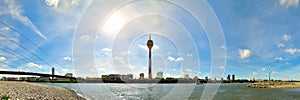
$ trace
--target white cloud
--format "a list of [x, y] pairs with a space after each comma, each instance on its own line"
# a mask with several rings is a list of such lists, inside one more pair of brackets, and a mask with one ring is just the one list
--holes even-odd
[[135, 69], [136, 67], [132, 65], [129, 65], [130, 70], [131, 69]]
[[104, 68], [97, 68], [97, 71], [103, 72], [108, 71]]
[[185, 60], [181, 57], [178, 58], [177, 57], [175, 61], [181, 61]]
[[241, 59], [247, 58], [250, 57], [251, 53], [251, 51], [247, 49], [239, 49], [239, 54]]
[[31, 67], [35, 67], [41, 69], [44, 67], [42, 66], [32, 62], [26, 64], [28, 65], [26, 66]]
[[175, 69], [171, 69], [174, 71], [178, 70], [174, 68]]
[[62, 71], [65, 73], [74, 73], [75, 70], [71, 70], [66, 68], [62, 68]]
[[274, 74], [272, 75], [277, 74], [279, 73], [275, 71], [272, 71], [271, 74]]
[[224, 49], [224, 50], [228, 49], [223, 45], [222, 44], [220, 48]]
[[225, 69], [225, 67], [224, 66], [220, 66], [220, 69]]
[[114, 58], [117, 62], [118, 60], [118, 63], [125, 64], [125, 60], [121, 57], [116, 57]]
[[259, 74], [256, 72], [252, 72], [252, 76], [255, 76]]
[[7, 59], [4, 57], [0, 57], [0, 61], [3, 61]]
[[299, 0], [279, 0], [279, 4], [282, 6], [284, 6], [288, 8], [290, 6], [297, 7], [299, 2]]
[[289, 53], [293, 55], [294, 53], [298, 51], [297, 49], [293, 48], [288, 48], [290, 49], [285, 49], [285, 52]]
[[52, 6], [52, 7], [56, 8], [58, 4], [60, 1], [61, 0], [45, 0], [45, 2], [48, 6]]
[[260, 69], [264, 72], [265, 70], [266, 72], [266, 68], [265, 68]]
[[171, 61], [175, 61], [175, 58], [174, 58], [170, 56], [169, 57], [168, 55], [167, 60]]
[[112, 50], [108, 48], [104, 48], [100, 50], [106, 55], [110, 55]]
[[82, 35], [82, 37], [81, 35], [79, 39], [81, 40], [85, 40], [85, 41], [90, 39], [90, 36], [88, 35]]
[[63, 60], [70, 61], [73, 59], [67, 56], [63, 58]]
[[299, 74], [296, 75], [300, 76], [300, 72]]
[[283, 35], [282, 39], [286, 41], [290, 40], [291, 39], [291, 35], [290, 34], [287, 34]]
[[79, 3], [81, 4], [85, 4], [86, 2], [90, 2], [90, 0], [45, 0], [45, 2], [44, 0], [45, 4], [49, 6], [55, 8], [53, 9], [59, 13], [68, 13], [76, 8], [76, 7]]
[[4, 27], [0, 29], [0, 31], [6, 31], [10, 29], [9, 27]]
[[281, 61], [282, 60], [284, 59], [281, 57], [276, 57], [273, 59]]
[[[145, 45], [139, 45], [139, 47], [147, 51], [148, 51], [148, 47]], [[152, 48], [153, 49], [159, 49], [159, 46], [154, 44]]]
[[14, 2], [16, 1], [13, 0], [5, 0], [4, 3], [8, 6], [2, 6], [1, 5], [0, 10], [4, 10], [2, 11], [0, 11], [1, 12], [0, 15], [3, 14], [7, 14], [11, 15], [12, 18], [22, 23], [26, 26], [28, 27], [37, 34], [44, 39], [47, 39], [47, 37], [39, 31], [37, 27], [33, 24], [27, 16], [25, 16], [22, 14], [23, 12], [22, 6]]
[[284, 47], [286, 46], [282, 43], [276, 43], [276, 44], [278, 48]]
[[287, 62], [286, 61], [286, 65], [289, 65], [291, 63]]
[[187, 54], [187, 56], [191, 57], [192, 56], [194, 55], [192, 54]]
[[174, 57], [168, 56], [167, 59], [169, 61], [183, 61], [185, 60], [181, 57], [175, 58]]
[[186, 68], [188, 69], [184, 69], [188, 72], [192, 72], [194, 70], [190, 69]]
[[146, 67], [141, 67], [145, 70], [148, 68]]
[[107, 48], [104, 48], [100, 50], [103, 52], [111, 52], [111, 49]]

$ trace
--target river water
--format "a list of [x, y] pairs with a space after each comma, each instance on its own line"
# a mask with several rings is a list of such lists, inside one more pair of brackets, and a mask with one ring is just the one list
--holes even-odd
[[[177, 100], [187, 99], [192, 100], [200, 100], [201, 96], [206, 85], [212, 85], [210, 84], [202, 84], [198, 85], [192, 84], [127, 84], [95, 83], [54, 83], [45, 83], [48, 85], [60, 86], [75, 90], [77, 92], [87, 98], [91, 100], [150, 100], [164, 99]], [[300, 100], [300, 88], [280, 89], [258, 88], [250, 88], [246, 87], [247, 84], [232, 83], [230, 84], [221, 84], [213, 98], [215, 100]], [[207, 94], [213, 94], [212, 92]]]

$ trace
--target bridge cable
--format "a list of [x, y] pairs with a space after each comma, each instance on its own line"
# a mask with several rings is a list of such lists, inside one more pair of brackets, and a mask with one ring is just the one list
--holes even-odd
[[[17, 45], [28, 52], [32, 55], [39, 59], [41, 61], [45, 64], [49, 66], [50, 67], [52, 66], [44, 60], [42, 58], [35, 54], [31, 51], [25, 47], [21, 45], [15, 41], [11, 40], [7, 40]], [[2, 34], [0, 34], [0, 37], [8, 38], [8, 37]]]
[[44, 50], [37, 45], [37, 44], [32, 41], [27, 37], [20, 32], [15, 29], [7, 24], [1, 21], [0, 22], [0, 23], [6, 26], [17, 33], [28, 41], [40, 50], [47, 56], [50, 58], [56, 63], [60, 66], [64, 68], [65, 68], [67, 67], [63, 66], [56, 60], [51, 56]]

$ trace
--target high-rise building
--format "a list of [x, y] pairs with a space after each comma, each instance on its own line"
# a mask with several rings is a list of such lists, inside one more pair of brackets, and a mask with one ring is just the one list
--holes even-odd
[[140, 73], [140, 79], [144, 79], [144, 73]]
[[208, 81], [208, 77], [206, 75], [205, 80]]
[[122, 79], [120, 77], [122, 76], [119, 74], [109, 74], [108, 76], [110, 81], [111, 80], [118, 81]]
[[108, 80], [109, 79], [109, 75], [103, 75], [101, 76], [102, 80]]
[[161, 72], [157, 72], [157, 78], [163, 78], [163, 72], [159, 71]]
[[232, 77], [232, 81], [235, 81], [235, 75], [233, 73]]
[[184, 77], [184, 78], [189, 79], [189, 74], [185, 74]]
[[54, 80], [55, 70], [53, 66], [52, 69], [52, 80]]
[[229, 82], [230, 80], [230, 74], [228, 74], [227, 79]]
[[147, 64], [149, 64], [148, 68], [148, 72], [149, 76], [148, 74], [150, 80], [151, 78], [152, 80], [152, 67], [151, 69], [152, 65], [152, 61], [151, 54], [151, 50], [153, 46], [154, 43], [151, 39], [151, 34], [150, 32], [149, 39], [147, 42], [147, 46], [149, 50], [149, 63]]
[[68, 77], [72, 77], [74, 75], [71, 73], [66, 73], [66, 75], [64, 76]]
[[128, 79], [127, 75], [121, 75], [120, 79], [121, 78], [123, 80], [127, 80]]
[[127, 75], [127, 79], [133, 79], [133, 75], [131, 74], [127, 74], [126, 77]]

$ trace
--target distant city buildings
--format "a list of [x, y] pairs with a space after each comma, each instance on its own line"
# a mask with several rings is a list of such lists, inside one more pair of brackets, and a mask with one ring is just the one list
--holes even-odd
[[103, 75], [101, 76], [102, 80], [108, 80], [109, 79], [109, 75]]
[[189, 74], [185, 74], [184, 77], [184, 78], [189, 79]]
[[68, 77], [73, 77], [73, 74], [71, 73], [66, 73], [65, 76]]
[[109, 80], [121, 80], [120, 76], [122, 75], [119, 74], [109, 74], [108, 77]]
[[159, 71], [161, 72], [157, 72], [157, 78], [161, 79], [162, 77], [163, 79], [163, 72]]
[[140, 73], [140, 78], [138, 79], [144, 79], [144, 73]]
[[116, 74], [111, 74], [107, 75], [103, 75], [101, 76], [102, 80], [110, 80], [114, 81], [127, 80], [133, 79], [133, 75], [131, 74], [124, 75]]
[[235, 81], [235, 75], [233, 73], [232, 77], [232, 81]]
[[230, 80], [230, 74], [228, 74], [227, 79], [229, 82]]

